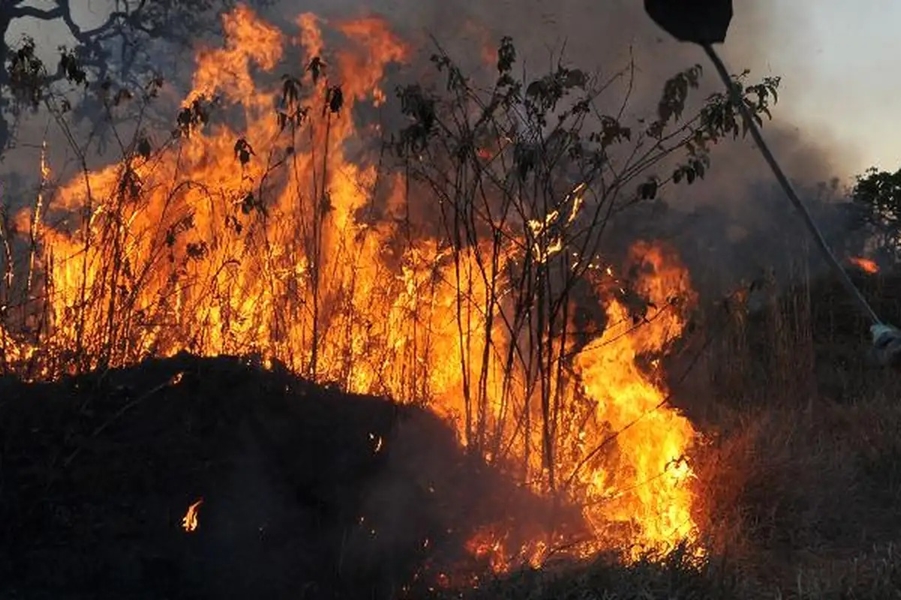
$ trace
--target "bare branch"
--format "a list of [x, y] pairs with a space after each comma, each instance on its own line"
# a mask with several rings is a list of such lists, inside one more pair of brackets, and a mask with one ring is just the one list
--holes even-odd
[[10, 13], [11, 19], [25, 18], [29, 17], [41, 20], [54, 20], [63, 16], [63, 9], [58, 6], [55, 8], [48, 10], [44, 10], [31, 6], [24, 6], [17, 8]]

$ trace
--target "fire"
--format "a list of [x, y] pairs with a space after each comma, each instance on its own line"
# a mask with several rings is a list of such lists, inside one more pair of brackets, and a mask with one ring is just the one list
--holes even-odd
[[[570, 340], [536, 338], [526, 329], [511, 331], [517, 310], [504, 275], [529, 258], [539, 269], [564, 251], [555, 230], [579, 217], [583, 188], [570, 193], [571, 210], [524, 218], [523, 229], [500, 238], [514, 240], [499, 250], [489, 238], [454, 248], [426, 221], [421, 234], [409, 236], [400, 219], [412, 207], [433, 216], [436, 199], [410, 197], [402, 175], [383, 176], [354, 120], [355, 109], [378, 107], [387, 99], [381, 86], [386, 66], [406, 61], [411, 51], [381, 20], [370, 18], [328, 24], [344, 41], [338, 51], [326, 47], [322, 21], [307, 13], [296, 19], [297, 35], [287, 35], [242, 6], [223, 16], [225, 43], [198, 51], [192, 90], [185, 96], [178, 135], [151, 158], [137, 151], [118, 164], [76, 178], [59, 190], [51, 207], [67, 216], [40, 230], [45, 287], [41, 346], [50, 356], [41, 375], [50, 377], [67, 369], [122, 365], [185, 350], [204, 355], [256, 354], [315, 380], [340, 383], [346, 390], [424, 402], [456, 426], [461, 443], [527, 481], [535, 491], [578, 505], [593, 537], [573, 552], [580, 556], [608, 547], [662, 548], [697, 534], [692, 516], [691, 467], [684, 457], [696, 436], [690, 422], [667, 404], [668, 392], [653, 363], [684, 327], [684, 308], [695, 300], [685, 270], [672, 253], [647, 242], [633, 246], [629, 264], [637, 268], [633, 289], [651, 306], [637, 322], [611, 267], [598, 267], [597, 292], [606, 300], [607, 324], [602, 337], [576, 349]], [[500, 572], [521, 563], [537, 565], [564, 543], [553, 531], [526, 540], [489, 527], [471, 540], [470, 550]], [[571, 368], [546, 370], [544, 357], [571, 355]], [[190, 506], [182, 524], [186, 531], [195, 531], [200, 500]], [[372, 452], [383, 451], [382, 437], [371, 434]]]
[[[591, 505], [584, 514], [600, 531], [611, 521], [637, 529], [631, 534], [646, 547], [637, 547], [635, 552], [669, 546], [683, 539], [692, 539], [696, 532], [692, 515], [693, 495], [688, 483], [694, 474], [684, 456], [696, 435], [690, 422], [667, 404], [669, 395], [663, 384], [637, 365], [640, 355], [661, 352], [668, 343], [680, 335], [685, 323], [680, 309], [670, 301], [676, 294], [690, 302], [694, 300], [685, 269], [666, 255], [661, 248], [641, 243], [632, 248], [633, 259], [643, 263], [647, 269], [639, 279], [638, 289], [656, 309], [636, 328], [627, 308], [622, 302], [609, 302], [607, 313], [611, 324], [600, 340], [588, 346], [575, 360], [585, 393], [596, 403], [598, 422], [607, 423], [616, 434], [619, 447], [619, 469], [614, 472], [602, 469], [595, 470], [582, 481]], [[632, 329], [626, 336], [623, 327]], [[596, 443], [600, 436], [591, 438]]]
[[866, 258], [860, 257], [853, 257], [848, 260], [856, 266], [865, 272], [871, 274], [876, 274], [879, 272], [879, 268], [875, 261]]
[[198, 514], [199, 508], [203, 503], [203, 499], [201, 498], [190, 505], [187, 510], [185, 515], [182, 520], [182, 527], [187, 532], [194, 532], [199, 526]]

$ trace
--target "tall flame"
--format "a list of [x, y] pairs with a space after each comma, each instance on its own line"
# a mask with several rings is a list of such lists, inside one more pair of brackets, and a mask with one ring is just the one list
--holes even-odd
[[[638, 281], [638, 290], [658, 309], [638, 326], [633, 325], [628, 309], [622, 302], [610, 302], [607, 311], [610, 322], [618, 325], [607, 329], [601, 339], [587, 348], [577, 357], [576, 366], [586, 393], [596, 404], [599, 421], [608, 423], [617, 434], [620, 450], [620, 467], [614, 473], [598, 469], [585, 479], [589, 496], [602, 504], [594, 510], [586, 511], [586, 516], [594, 522], [600, 517], [602, 523], [610, 521], [641, 525], [637, 536], [654, 548], [672, 545], [683, 539], [691, 539], [696, 532], [692, 514], [693, 496], [687, 480], [694, 476], [685, 455], [695, 433], [690, 421], [668, 406], [668, 392], [657, 376], [638, 368], [641, 355], [660, 353], [666, 344], [681, 335], [684, 325], [683, 315], [669, 300], [676, 295], [694, 299], [684, 268], [666, 256], [660, 247], [639, 243], [632, 247], [632, 255], [650, 268]], [[623, 326], [631, 329], [626, 335], [622, 330]], [[616, 481], [625, 474], [627, 481]]]
[[[573, 373], [543, 371], [545, 397], [560, 398], [563, 409], [541, 428], [537, 388], [525, 385], [539, 374], [505, 358], [516, 341], [500, 326], [509, 307], [502, 293], [504, 268], [524, 245], [515, 243], [495, 257], [501, 265], [493, 279], [483, 274], [494, 250], [489, 239], [451, 251], [435, 232], [409, 238], [394, 217], [415, 201], [407, 196], [402, 176], [382, 177], [351, 117], [356, 107], [384, 102], [380, 84], [387, 65], [405, 61], [410, 51], [381, 20], [370, 18], [332, 24], [344, 47], [327, 55], [321, 21], [311, 13], [299, 16], [295, 38], [283, 33], [242, 6], [223, 16], [225, 44], [199, 50], [193, 84], [180, 116], [181, 136], [153, 157], [137, 152], [120, 163], [75, 179], [59, 190], [53, 208], [67, 212], [68, 222], [41, 230], [48, 302], [45, 344], [59, 354], [60, 366], [118, 365], [185, 350], [205, 355], [259, 353], [311, 378], [341, 383], [346, 389], [426, 402], [457, 426], [461, 443], [481, 449], [487, 460], [502, 461], [542, 493], [562, 493], [579, 505], [595, 536], [587, 550], [613, 545], [658, 548], [695, 535], [692, 517], [691, 470], [684, 456], [695, 435], [690, 422], [669, 406], [661, 376], [640, 363], [650, 354], [660, 353], [684, 326], [682, 310], [670, 302], [673, 296], [693, 297], [685, 271], [672, 254], [644, 242], [632, 248], [632, 263], [641, 266], [634, 288], [660, 310], [638, 323], [610, 285], [598, 290], [607, 296], [607, 327], [602, 337], [576, 352]], [[495, 569], [507, 568], [513, 558], [536, 563], [550, 551], [548, 539], [535, 540], [526, 547], [507, 548], [502, 533], [472, 540], [474, 554], [493, 553]], [[534, 252], [541, 263], [563, 248], [547, 231], [556, 214], [527, 222], [535, 238], [548, 238]], [[258, 83], [297, 53], [305, 55], [300, 75]], [[583, 190], [575, 190], [573, 214], [574, 219]], [[469, 403], [476, 387], [484, 392], [479, 402]], [[554, 448], [545, 442], [553, 424]], [[229, 119], [211, 118], [214, 109]]]
[[202, 498], [189, 505], [189, 506], [182, 520], [182, 528], [187, 532], [193, 532], [197, 530], [199, 526], [199, 520], [198, 515], [200, 506], [204, 503]]

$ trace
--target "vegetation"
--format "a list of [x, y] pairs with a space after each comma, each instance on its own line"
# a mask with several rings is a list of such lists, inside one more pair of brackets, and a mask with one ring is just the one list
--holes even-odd
[[[32, 207], [15, 215], [7, 208], [0, 229], [4, 278], [0, 283], [0, 359], [5, 372], [32, 381], [111, 369], [184, 349], [201, 354], [247, 354], [310, 379], [432, 407], [458, 422], [458, 435], [470, 454], [506, 470], [567, 509], [599, 501], [580, 471], [630, 463], [612, 447], [648, 413], [677, 404], [703, 435], [687, 459], [694, 467], [695, 519], [708, 555], [700, 558], [693, 544], [680, 544], [627, 562], [606, 554], [593, 563], [520, 571], [484, 586], [452, 591], [476, 597], [559, 598], [885, 598], [898, 595], [894, 501], [901, 489], [901, 411], [892, 403], [895, 381], [869, 371], [860, 359], [861, 329], [829, 283], [810, 279], [791, 289], [755, 284], [719, 302], [698, 303], [684, 289], [654, 297], [640, 285], [646, 258], [609, 246], [611, 228], [674, 185], [695, 183], [712, 167], [712, 147], [745, 131], [725, 94], [693, 98], [703, 73], [696, 65], [667, 80], [653, 116], [625, 123], [627, 99], [607, 99], [611, 83], [562, 64], [538, 78], [517, 79], [512, 39], [499, 44], [494, 85], [482, 90], [440, 49], [431, 57], [444, 89], [415, 84], [398, 87], [395, 104], [407, 122], [372, 158], [347, 161], [355, 107], [378, 81], [331, 77], [339, 57], [305, 56], [303, 72], [289, 72], [249, 92], [198, 88], [187, 98], [170, 133], [148, 132], [145, 114], [164, 82], [97, 86], [107, 120], [126, 113], [132, 120], [128, 135], [116, 133], [119, 163], [93, 173], [82, 160], [77, 179], [62, 188], [59, 212], [47, 216], [43, 185]], [[650, 328], [669, 313], [694, 320], [695, 332], [676, 343], [670, 336], [636, 358], [645, 368], [669, 354], [673, 394], [663, 394], [635, 420], [613, 424], [579, 388], [585, 377], [577, 357], [616, 328]], [[893, 179], [873, 172], [859, 182], [853, 199], [870, 207], [871, 223], [883, 228], [882, 247], [896, 247], [890, 220]], [[7, 61], [7, 90], [37, 72], [27, 89], [46, 89], [47, 74], [27, 44]], [[747, 72], [735, 78], [755, 116], [767, 116], [778, 89], [778, 78], [749, 84]], [[68, 106], [31, 91], [31, 103], [52, 112], [77, 155], [87, 152], [73, 137]], [[60, 74], [77, 84], [95, 81], [84, 55], [65, 53]], [[858, 275], [874, 302], [894, 295], [895, 279]], [[275, 72], [275, 52], [247, 47], [246, 62]], [[604, 279], [614, 259], [636, 270], [618, 279]], [[746, 298], [763, 288], [767, 309], [752, 312]], [[586, 307], [625, 306], [622, 322]], [[135, 21], [122, 14], [105, 26], [117, 32]], [[656, 391], [666, 389], [664, 377], [646, 375]], [[891, 319], [899, 309], [883, 299], [880, 309]], [[636, 488], [665, 479], [668, 465]], [[557, 523], [541, 533], [553, 542]], [[33, 10], [13, 3], [14, 16]], [[383, 63], [400, 60], [400, 49]], [[613, 78], [630, 78], [630, 67]]]
[[859, 176], [850, 197], [857, 209], [858, 226], [866, 232], [872, 254], [881, 262], [897, 263], [901, 255], [901, 170], [893, 173], [872, 168]]
[[[654, 200], [668, 184], [693, 183], [710, 166], [710, 147], [725, 137], [743, 134], [736, 111], [722, 94], [711, 95], [694, 115], [684, 118], [691, 91], [699, 85], [701, 66], [694, 66], [666, 81], [654, 120], [626, 124], [622, 118], [630, 99], [624, 98], [616, 114], [603, 112], [604, 94], [615, 80], [631, 76], [629, 69], [599, 82], [580, 70], [563, 66], [530, 82], [514, 79], [516, 52], [511, 39], [503, 39], [498, 51], [498, 77], [494, 89], [485, 94], [464, 76], [448, 55], [439, 52], [431, 59], [446, 78], [446, 94], [440, 97], [414, 85], [400, 89], [403, 112], [412, 120], [395, 142], [411, 180], [423, 183], [440, 207], [439, 233], [452, 251], [460, 332], [472, 309], [485, 316], [484, 328], [463, 358], [466, 444], [492, 456], [503, 457], [507, 422], [491, 423], [489, 403], [514, 406], [518, 396], [539, 401], [541, 408], [535, 426], [549, 490], [558, 488], [555, 449], [569, 443], [559, 421], [571, 409], [564, 385], [576, 354], [591, 332], [574, 330], [570, 312], [582, 301], [596, 272], [613, 218], [638, 203]], [[756, 115], [766, 115], [779, 81], [771, 78], [745, 89], [746, 100]], [[486, 358], [500, 353], [503, 367], [502, 395], [488, 389], [493, 364]], [[667, 310], [633, 291], [631, 308], [638, 313]], [[527, 448], [534, 414], [512, 410], [508, 418], [523, 423]], [[662, 177], [654, 169], [671, 156], [681, 159]], [[480, 245], [474, 264], [467, 260], [471, 247]], [[497, 343], [498, 336], [513, 342], [501, 349]], [[473, 289], [485, 291], [473, 302]]]
[[[101, 14], [101, 21], [85, 27], [84, 5], [68, 0], [54, 0], [36, 5], [26, 0], [0, 0], [0, 158], [15, 139], [15, 123], [23, 111], [41, 109], [58, 82], [68, 81], [77, 85], [87, 85], [90, 81], [101, 86], [104, 82], [142, 81], [157, 70], [153, 58], [153, 42], [164, 41], [187, 47], [201, 35], [216, 30], [218, 12], [232, 8], [236, 4], [231, 0], [113, 0], [91, 4], [89, 21]], [[11, 39], [10, 31], [22, 25], [44, 27], [50, 24], [62, 24], [72, 40], [58, 46], [58, 65], [48, 66], [41, 57], [46, 48], [39, 48], [35, 40], [27, 35], [19, 39]], [[263, 5], [267, 0], [257, 1]]]

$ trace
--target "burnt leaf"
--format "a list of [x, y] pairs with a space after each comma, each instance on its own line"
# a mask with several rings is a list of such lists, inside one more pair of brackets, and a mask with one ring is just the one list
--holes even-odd
[[659, 185], [657, 179], [652, 177], [647, 182], [643, 183], [638, 186], [638, 195], [641, 200], [652, 200], [656, 198]]
[[152, 151], [152, 147], [150, 141], [146, 135], [142, 135], [138, 141], [136, 148], [138, 155], [145, 159], [145, 160], [149, 158]]
[[189, 104], [181, 109], [177, 115], [177, 124], [178, 128], [176, 132], [186, 137], [190, 137], [191, 133], [196, 129], [206, 124], [209, 121], [208, 102], [203, 96], [194, 100]]
[[254, 156], [255, 154], [252, 148], [245, 138], [242, 137], [237, 140], [234, 147], [234, 151], [235, 155], [239, 160], [242, 166], [243, 166], [249, 163], [251, 156]]
[[344, 101], [344, 96], [340, 85], [336, 85], [329, 88], [326, 95], [326, 109], [333, 114], [338, 114], [343, 107]]
[[132, 99], [133, 95], [128, 89], [124, 88], [120, 88], [114, 97], [113, 102], [113, 106], [118, 106], [124, 102]]
[[311, 60], [307, 66], [307, 71], [310, 71], [313, 82], [315, 85], [323, 74], [326, 66], [323, 60], [318, 56], [314, 56]]
[[129, 165], [127, 165], [119, 181], [118, 188], [119, 193], [130, 200], [134, 200], [140, 197], [143, 183], [135, 170]]
[[189, 259], [194, 260], [202, 260], [208, 253], [208, 246], [206, 242], [202, 240], [198, 242], [189, 242], [186, 246], [186, 252]]
[[516, 61], [516, 50], [513, 44], [512, 38], [509, 36], [504, 36], [501, 40], [497, 54], [497, 69], [500, 74], [506, 74], [510, 72]]
[[662, 95], [658, 103], [658, 120], [665, 125], [671, 121], [678, 121], [683, 113], [690, 90], [698, 88], [702, 69], [701, 65], [695, 65], [675, 75], [665, 82]]
[[288, 75], [283, 75], [282, 78], [283, 83], [282, 88], [282, 103], [289, 108], [293, 106], [299, 101], [301, 89], [301, 83], [299, 79]]

